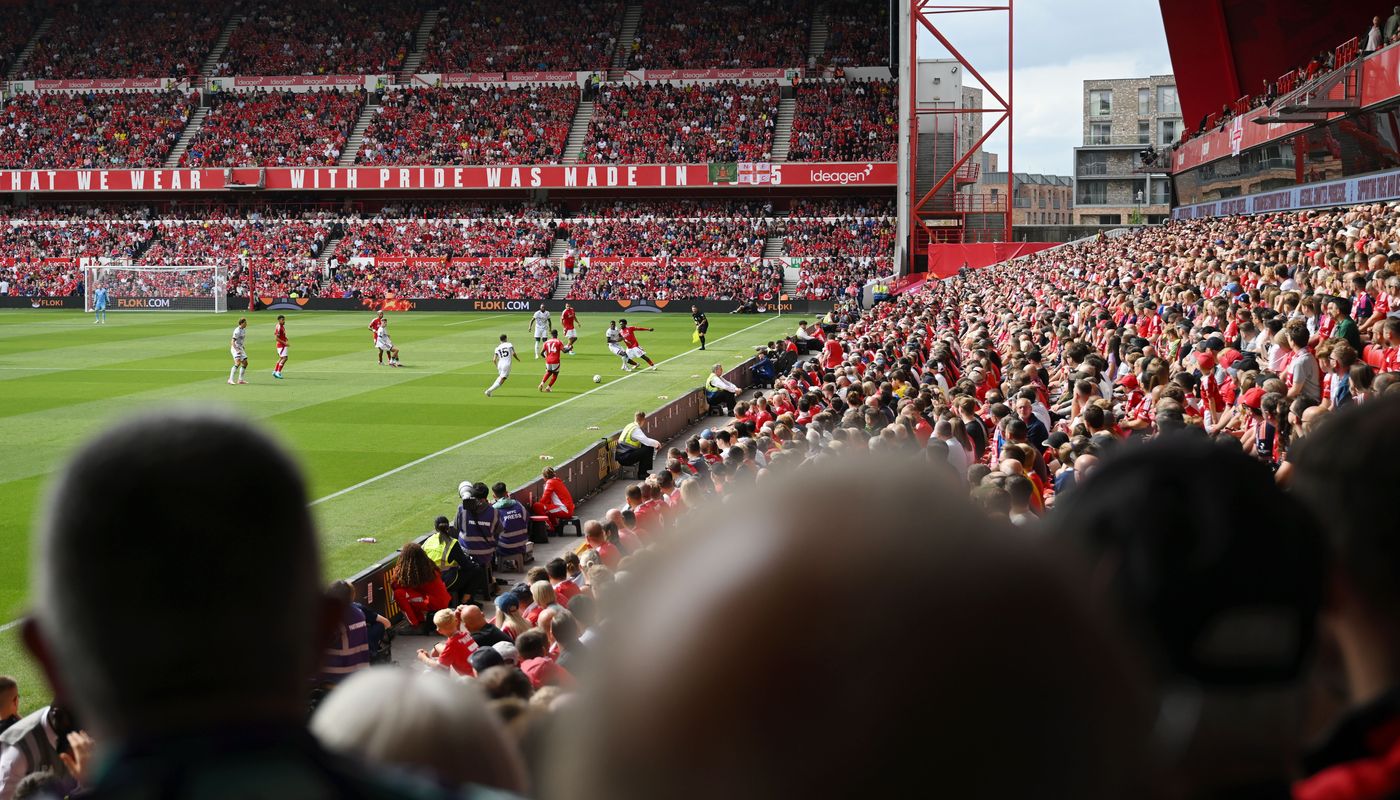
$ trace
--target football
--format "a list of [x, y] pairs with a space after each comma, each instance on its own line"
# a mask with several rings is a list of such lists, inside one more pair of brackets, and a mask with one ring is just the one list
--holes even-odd
[[600, 374], [595, 374], [593, 377], [593, 382], [596, 384], [601, 383], [602, 379]]

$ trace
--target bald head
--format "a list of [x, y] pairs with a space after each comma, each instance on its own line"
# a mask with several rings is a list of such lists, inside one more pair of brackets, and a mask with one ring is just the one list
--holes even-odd
[[474, 632], [480, 630], [486, 623], [486, 619], [481, 609], [474, 605], [463, 605], [458, 610], [459, 620], [466, 629]]

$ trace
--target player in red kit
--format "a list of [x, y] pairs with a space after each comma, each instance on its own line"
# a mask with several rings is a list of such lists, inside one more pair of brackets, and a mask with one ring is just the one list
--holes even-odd
[[279, 314], [274, 331], [275, 341], [278, 359], [272, 375], [276, 379], [283, 379], [282, 370], [288, 359], [288, 341], [285, 324], [285, 316]]
[[545, 341], [542, 346], [542, 352], [546, 361], [546, 371], [539, 385], [539, 390], [543, 392], [550, 392], [558, 377], [561, 364], [561, 356], [566, 347], [560, 339], [557, 330], [551, 330], [550, 338]]
[[561, 320], [565, 338], [567, 341], [564, 352], [573, 354], [576, 341], [578, 339], [576, 313], [570, 304], [566, 303], [561, 314]]
[[372, 335], [372, 346], [375, 346], [379, 356], [379, 362], [382, 366], [384, 362], [384, 350], [377, 348], [379, 330], [383, 322], [384, 313], [382, 310], [377, 312], [376, 317], [370, 322], [368, 327]]
[[620, 330], [623, 341], [627, 349], [626, 353], [628, 358], [633, 361], [641, 360], [646, 362], [654, 372], [658, 367], [649, 357], [644, 349], [640, 346], [636, 337], [636, 332], [641, 331], [651, 332], [655, 329], [637, 326], [629, 326], [626, 319], [619, 319]]

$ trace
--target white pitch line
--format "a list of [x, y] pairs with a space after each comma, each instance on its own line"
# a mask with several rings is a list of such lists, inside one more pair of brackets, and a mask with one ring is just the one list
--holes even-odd
[[[639, 371], [624, 376], [616, 380], [514, 420], [498, 427], [405, 464], [313, 501], [309, 505], [313, 506], [332, 500], [475, 442], [521, 423], [562, 407], [574, 401], [616, 385], [639, 374]], [[775, 317], [769, 317], [755, 324], [715, 340], [711, 344], [717, 343], [746, 332], [771, 321]], [[0, 625], [0, 634], [20, 625], [24, 618], [20, 618]], [[660, 362], [658, 366], [665, 364], [692, 353], [699, 352], [699, 348], [694, 348]]]
[[[313, 501], [309, 505], [314, 506], [337, 498], [424, 463], [549, 412], [562, 408], [570, 403], [619, 384], [623, 381], [641, 374], [642, 370], [623, 376], [623, 377], [527, 415], [432, 453]], [[771, 321], [773, 316], [713, 341], [717, 343], [746, 332]], [[699, 348], [694, 348], [660, 362], [657, 366], [663, 365], [689, 354], [699, 352]]]

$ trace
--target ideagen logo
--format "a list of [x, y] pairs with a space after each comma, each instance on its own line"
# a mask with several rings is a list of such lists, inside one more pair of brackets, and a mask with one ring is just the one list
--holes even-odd
[[811, 175], [812, 181], [818, 183], [836, 183], [844, 185], [866, 181], [873, 173], [874, 165], [868, 162], [862, 170], [838, 171], [830, 171], [824, 170], [814, 171]]

